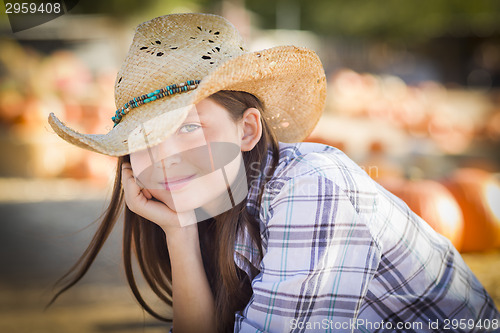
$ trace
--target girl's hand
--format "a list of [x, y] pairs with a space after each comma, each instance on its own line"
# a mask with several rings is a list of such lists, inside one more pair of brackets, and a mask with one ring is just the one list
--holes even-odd
[[[172, 281], [173, 311], [175, 315], [174, 325], [176, 332], [206, 332], [214, 327], [215, 309], [214, 300], [206, 274], [201, 253], [197, 226], [194, 211], [187, 213], [178, 213], [169, 208], [165, 203], [154, 200], [150, 192], [146, 189], [142, 189], [136, 182], [130, 163], [122, 163], [122, 182], [126, 204], [131, 211], [157, 224], [165, 231], [166, 241], [171, 268]], [[179, 228], [186, 223], [181, 221], [187, 218], [191, 218], [189, 226], [184, 228]]]
[[124, 189], [124, 194], [126, 203], [129, 209], [135, 213], [155, 223], [167, 232], [167, 229], [177, 228], [177, 229], [184, 225], [190, 225], [196, 222], [194, 211], [182, 213], [178, 213], [169, 208], [165, 203], [154, 200], [150, 192], [146, 189], [141, 188], [137, 183], [133, 173], [132, 168], [130, 163], [122, 163], [122, 185]]

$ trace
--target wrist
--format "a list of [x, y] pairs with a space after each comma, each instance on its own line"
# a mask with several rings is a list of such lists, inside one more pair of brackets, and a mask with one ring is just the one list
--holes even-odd
[[172, 251], [174, 247], [180, 246], [184, 250], [190, 244], [198, 244], [199, 242], [198, 230], [197, 223], [181, 227], [163, 227], [162, 229], [164, 230], [169, 251]]
[[197, 222], [192, 224], [184, 226], [162, 226], [163, 231], [164, 231], [167, 238], [168, 238], [175, 235], [183, 235], [185, 236], [197, 234], [198, 230], [197, 226]]

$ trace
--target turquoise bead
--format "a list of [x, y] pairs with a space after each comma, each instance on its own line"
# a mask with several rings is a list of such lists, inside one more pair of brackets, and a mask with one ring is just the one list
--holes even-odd
[[158, 89], [152, 92], [135, 97], [123, 105], [123, 107], [115, 111], [115, 116], [111, 118], [115, 124], [114, 127], [121, 121], [122, 117], [127, 114], [129, 110], [164, 97], [172, 95], [181, 92], [185, 92], [196, 88], [201, 81], [202, 80], [188, 80], [182, 83], [169, 85], [161, 89]]

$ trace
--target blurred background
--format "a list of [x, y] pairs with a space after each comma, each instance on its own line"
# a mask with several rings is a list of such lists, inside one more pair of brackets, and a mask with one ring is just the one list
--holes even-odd
[[118, 223], [94, 265], [78, 285], [66, 293], [47, 311], [42, 311], [54, 292], [53, 285], [77, 260], [90, 241], [110, 194], [116, 160], [73, 147], [57, 137], [47, 123], [48, 114], [52, 112], [76, 129], [86, 133], [106, 133], [112, 126], [111, 118], [115, 110], [113, 92], [115, 76], [132, 40], [134, 29], [140, 23], [157, 16], [179, 12], [206, 12], [222, 15], [234, 24], [245, 38], [251, 51], [286, 44], [309, 47], [317, 52], [324, 65], [328, 82], [328, 97], [324, 115], [307, 141], [326, 143], [343, 150], [376, 180], [403, 199], [435, 229], [450, 239], [500, 307], [500, 2], [493, 0], [415, 0], [353, 1], [331, 0], [173, 0], [165, 1], [143, 0], [81, 0], [69, 13], [34, 28], [13, 33], [3, 6], [0, 18], [0, 200], [0, 332], [165, 332], [169, 325], [156, 320], [141, 310], [127, 287], [121, 262], [121, 227]]

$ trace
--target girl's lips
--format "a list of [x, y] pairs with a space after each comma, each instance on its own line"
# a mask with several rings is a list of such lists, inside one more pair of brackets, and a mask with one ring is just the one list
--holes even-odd
[[182, 188], [188, 184], [196, 175], [194, 173], [193, 175], [181, 178], [176, 177], [170, 180], [167, 179], [163, 182], [162, 183], [166, 190], [171, 191], [178, 190]]

